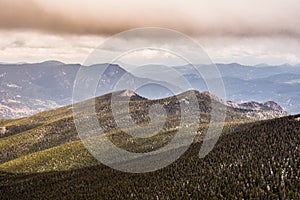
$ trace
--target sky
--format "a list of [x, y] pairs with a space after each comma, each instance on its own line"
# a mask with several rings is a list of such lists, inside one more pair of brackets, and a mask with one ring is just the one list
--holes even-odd
[[[213, 62], [220, 63], [237, 62], [243, 64], [253, 65], [261, 63], [276, 64], [288, 63], [293, 64], [300, 63], [300, 28], [299, 24], [300, 14], [300, 0], [294, 0], [188, 0], [184, 1], [166, 0], [143, 0], [63, 0], [0, 0], [0, 62], [40, 62], [46, 60], [58, 60], [68, 63], [83, 63], [90, 53], [102, 43], [115, 34], [134, 28], [151, 27], [161, 27], [175, 30], [184, 33], [200, 44]], [[136, 58], [149, 57], [145, 52], [136, 55]]]

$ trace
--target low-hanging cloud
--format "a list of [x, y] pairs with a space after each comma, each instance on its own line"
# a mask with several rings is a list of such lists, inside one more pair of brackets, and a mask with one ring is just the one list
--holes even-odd
[[0, 29], [5, 30], [21, 30], [25, 29], [49, 33], [62, 34], [95, 35], [109, 35], [132, 28], [154, 26], [174, 29], [191, 35], [200, 36], [248, 36], [252, 37], [257, 36], [272, 36], [276, 35], [292, 37], [300, 37], [300, 26], [298, 25], [300, 17], [300, 2], [296, 0], [276, 0], [272, 1], [264, 0], [246, 0], [248, 1], [228, 0], [195, 1], [189, 0], [184, 2], [166, 1], [161, 2], [157, 0], [149, 1], [140, 1], [136, 0], [126, 1], [117, 0], [107, 1], [89, 1], [77, 0], [77, 6], [68, 5], [71, 1], [43, 1], [25, 0], [21, 1], [17, 0], [0, 0]]

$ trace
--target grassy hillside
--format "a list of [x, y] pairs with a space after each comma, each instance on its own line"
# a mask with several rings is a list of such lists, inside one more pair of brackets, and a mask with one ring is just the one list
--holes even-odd
[[[0, 137], [0, 199], [71, 199], [75, 198], [92, 199], [171, 199], [210, 198], [223, 199], [247, 199], [251, 198], [272, 199], [300, 199], [300, 172], [299, 168], [300, 142], [300, 123], [296, 119], [300, 116], [293, 116], [256, 122], [245, 117], [244, 113], [249, 113], [249, 110], [236, 109], [227, 107], [227, 114], [225, 126], [222, 135], [213, 150], [203, 159], [199, 159], [198, 155], [210, 118], [211, 102], [222, 103], [206, 94], [196, 93], [200, 108], [200, 124], [190, 124], [195, 127], [198, 133], [193, 143], [186, 153], [178, 160], [169, 166], [154, 172], [142, 174], [133, 174], [120, 172], [107, 167], [95, 160], [85, 148], [76, 131], [70, 105], [54, 110], [40, 113], [30, 117], [13, 120], [0, 120], [0, 126], [5, 126], [8, 132]], [[175, 97], [151, 101], [135, 95], [130, 104], [131, 117], [138, 125], [145, 125], [149, 123], [148, 111], [151, 104], [159, 103], [167, 110], [167, 121], [160, 132], [156, 135], [145, 139], [132, 137], [121, 131], [115, 123], [110, 104], [110, 94], [96, 98], [96, 113], [100, 125], [114, 144], [119, 147], [132, 152], [145, 152], [157, 149], [167, 144], [174, 136], [180, 126], [180, 108]], [[186, 132], [182, 139], [192, 133]], [[87, 100], [79, 105], [86, 106]], [[122, 96], [119, 97], [118, 103], [122, 102]], [[116, 115], [124, 115], [119, 110]], [[129, 130], [134, 130], [138, 127], [130, 127]], [[105, 150], [109, 156], [110, 148]], [[135, 162], [144, 162], [140, 158]], [[181, 148], [179, 143], [174, 147]], [[183, 98], [188, 94], [180, 94]], [[154, 120], [154, 125], [160, 121]]]
[[84, 147], [81, 141], [74, 142], [69, 142], [65, 144], [59, 146], [44, 150], [23, 156], [0, 165], [0, 169], [3, 171], [8, 172], [20, 173], [21, 172], [30, 172], [30, 173], [34, 172], [55, 171], [60, 171], [80, 168], [94, 165], [99, 164]]
[[[2, 163], [19, 157], [24, 155], [46, 149], [63, 144], [67, 142], [78, 140], [73, 121], [71, 117], [65, 117], [55, 121], [45, 122], [40, 125], [25, 131], [19, 133], [15, 133], [9, 136], [4, 137], [0, 139], [0, 163]], [[11, 129], [12, 122], [7, 124], [9, 130], [15, 131], [15, 129]], [[26, 127], [26, 122], [20, 125]]]
[[[52, 143], [56, 141], [52, 138], [52, 142], [51, 146], [56, 146], [54, 147], [43, 150], [32, 149], [33, 154], [28, 149], [27, 151], [23, 150], [24, 155], [20, 156], [18, 152], [12, 151], [14, 150], [8, 146], [12, 144], [16, 146], [25, 145], [17, 141], [27, 141], [27, 145], [36, 139], [26, 132], [23, 133], [6, 138], [2, 142], [1, 148], [11, 152], [10, 153], [9, 162], [4, 160], [9, 158], [7, 157], [2, 158], [2, 164], [0, 164], [0, 170], [7, 172], [18, 173], [27, 173], [53, 171], [62, 171], [92, 166], [98, 164], [99, 164], [88, 151], [84, 146], [81, 140], [76, 140], [73, 142], [65, 142], [58, 146]], [[121, 132], [110, 132], [108, 136], [114, 140], [116, 145], [124, 149], [127, 149], [131, 151], [143, 151], [156, 149], [162, 146], [166, 143], [165, 141], [169, 140], [175, 131], [168, 130], [164, 132], [151, 140], [152, 141], [138, 141], [128, 144], [125, 141]], [[236, 130], [244, 129], [246, 125], [244, 122], [229, 122], [224, 126], [223, 135], [228, 134]], [[199, 135], [195, 138], [194, 143], [203, 141], [203, 136]], [[203, 132], [207, 129], [207, 125], [199, 126], [199, 130]], [[14, 139], [17, 137], [21, 137], [21, 139]], [[50, 143], [45, 143], [49, 146], [50, 146]], [[47, 145], [39, 145], [44, 147]], [[249, 127], [252, 124], [248, 124]], [[154, 141], [156, 145], [153, 145]]]
[[[23, 156], [54, 147], [73, 141], [79, 140], [75, 127], [73, 119], [73, 115], [71, 105], [57, 109], [40, 113], [30, 117], [13, 120], [1, 120], [1, 125], [7, 128], [8, 132], [0, 137], [0, 164]], [[169, 111], [168, 120], [160, 136], [166, 135], [171, 132], [174, 136], [174, 131], [179, 124], [180, 114], [174, 114], [179, 108], [176, 103], [177, 99], [173, 97], [168, 98], [155, 101], [146, 100], [136, 95], [130, 105], [132, 116], [136, 123], [140, 125], [149, 123], [149, 119], [147, 115], [150, 105], [157, 102], [166, 105], [166, 109]], [[112, 132], [117, 131], [119, 134], [111, 139], [117, 143], [121, 140], [132, 139], [121, 133], [114, 121], [114, 117], [110, 108], [110, 99], [111, 93], [103, 96], [96, 98], [96, 109], [99, 122], [102, 128], [107, 132]], [[210, 102], [210, 98], [208, 95], [197, 93], [199, 103], [201, 112], [201, 125], [209, 123]], [[238, 119], [242, 121], [247, 119], [240, 111], [228, 107], [227, 114], [227, 121], [230, 121]], [[146, 141], [148, 140], [134, 141], [129, 149], [134, 150], [139, 143], [144, 149], [147, 148]], [[147, 143], [150, 145], [154, 138], [150, 138]], [[80, 105], [84, 106], [87, 101], [80, 104]], [[120, 147], [124, 147], [124, 145], [120, 144]], [[172, 138], [168, 136], [170, 140]]]
[[[247, 124], [246, 128], [241, 127], [235, 131], [223, 135], [208, 156], [203, 159], [198, 159], [198, 152], [201, 145], [201, 141], [194, 143], [181, 158], [166, 168], [154, 172], [142, 174], [133, 174], [120, 172], [109, 168], [101, 164], [73, 170], [40, 173], [10, 174], [3, 171], [0, 176], [0, 193], [1, 199], [76, 199], [125, 199], [129, 198], [136, 199], [188, 199], [192, 198], [197, 199], [201, 198], [208, 199], [247, 199], [252, 198], [259, 199], [300, 199], [300, 193], [300, 162], [299, 158], [300, 152], [300, 123], [291, 116], [283, 118]], [[48, 151], [56, 152], [58, 161], [61, 150], [71, 148], [65, 153], [76, 151], [77, 141], [68, 145], [53, 148]], [[50, 157], [45, 150], [36, 155], [48, 162]]]

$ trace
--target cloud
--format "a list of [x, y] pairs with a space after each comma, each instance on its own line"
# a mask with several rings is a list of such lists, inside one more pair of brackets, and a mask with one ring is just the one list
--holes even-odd
[[300, 17], [300, 3], [296, 0], [276, 0], [272, 1], [264, 0], [249, 0], [245, 1], [235, 0], [228, 0], [194, 1], [190, 0], [184, 1], [157, 1], [159, 0], [147, 1], [134, 0], [128, 1], [121, 0], [101, 1], [89, 0], [91, 1], [78, 0], [72, 1], [68, 0], [64, 1], [50, 0], [39, 1], [29, 0], [0, 0], [0, 29], [7, 30], [21, 30], [26, 29], [48, 33], [63, 34], [94, 35], [111, 35], [128, 29], [149, 26], [156, 26], [174, 29], [195, 36], [232, 36], [241, 37], [274, 36], [300, 37], [300, 26], [298, 25]]
[[12, 31], [0, 31], [0, 62], [10, 62], [14, 63], [19, 62], [41, 62], [47, 60], [59, 60], [68, 63], [83, 63], [89, 53], [101, 43], [104, 39], [98, 36], [83, 36], [79, 35], [69, 36], [64, 36], [40, 33], [19, 31], [16, 32]]
[[0, 0], [0, 29], [27, 29], [40, 31], [50, 33], [60, 33], [83, 34], [106, 34], [122, 30], [122, 27], [113, 26], [105, 24], [99, 20], [94, 19], [87, 15], [74, 15], [70, 11], [66, 10], [65, 12], [58, 12], [53, 9], [43, 6], [31, 0], [17, 1], [19, 0]]
[[[100, 36], [70, 35], [58, 35], [21, 31], [0, 31], [0, 62], [41, 62], [47, 60], [59, 60], [68, 63], [83, 63], [93, 50], [103, 43], [108, 38]], [[217, 63], [229, 63], [236, 62], [248, 65], [255, 65], [260, 63], [277, 64], [281, 64], [285, 63], [296, 64], [300, 63], [300, 41], [294, 38], [272, 37], [239, 38], [235, 37], [202, 37], [200, 38], [195, 38], [212, 60]], [[131, 45], [132, 41], [121, 41], [115, 45], [110, 49], [103, 50], [103, 57], [109, 57], [113, 56], [124, 46]], [[144, 62], [142, 57], [137, 54], [129, 54], [122, 59], [129, 58], [123, 61], [130, 64], [136, 64]], [[187, 49], [193, 55], [198, 53], [191, 49]], [[165, 61], [165, 57], [158, 58], [163, 64]], [[173, 42], [167, 45], [177, 45], [177, 43]], [[187, 48], [180, 43], [180, 48]], [[168, 59], [173, 62], [175, 59]], [[151, 41], [145, 41], [150, 43]]]

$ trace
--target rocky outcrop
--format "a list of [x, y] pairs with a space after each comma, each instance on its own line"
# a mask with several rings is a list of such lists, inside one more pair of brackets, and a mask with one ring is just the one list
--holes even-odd
[[273, 101], [268, 101], [264, 103], [264, 106], [266, 106], [272, 109], [272, 110], [276, 110], [281, 112], [285, 112], [283, 108], [275, 102]]
[[226, 101], [226, 105], [232, 108], [239, 109], [244, 113], [246, 117], [254, 119], [262, 120], [267, 119], [277, 118], [280, 117], [287, 116], [288, 114], [282, 107], [275, 102], [273, 101], [269, 101], [264, 103], [260, 103], [253, 101], [247, 102], [240, 104], [231, 101], [228, 101], [227, 103]]
[[7, 133], [7, 131], [6, 127], [0, 127], [0, 134], [3, 135]]

